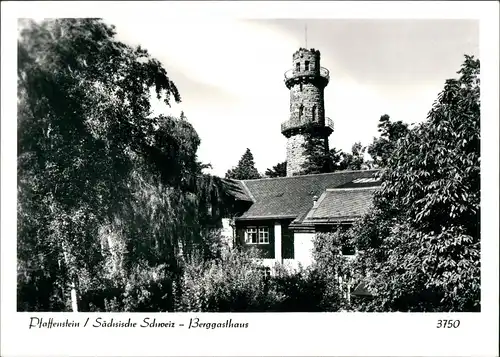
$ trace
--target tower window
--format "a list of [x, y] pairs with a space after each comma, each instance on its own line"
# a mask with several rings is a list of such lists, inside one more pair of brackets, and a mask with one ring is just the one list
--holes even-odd
[[316, 114], [317, 107], [314, 105], [312, 109], [312, 121], [315, 122], [316, 120], [317, 115]]
[[305, 71], [309, 71], [309, 66], [310, 62], [309, 61], [305, 61]]
[[300, 105], [299, 110], [299, 120], [302, 118], [304, 107], [303, 105]]
[[296, 65], [296, 71], [300, 71], [300, 62], [297, 62]]
[[301, 82], [299, 86], [300, 86], [300, 92], [304, 91], [303, 90], [303, 85]]

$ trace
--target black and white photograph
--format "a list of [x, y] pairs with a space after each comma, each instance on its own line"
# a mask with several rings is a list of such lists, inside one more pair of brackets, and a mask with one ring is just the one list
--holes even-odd
[[[9, 205], [16, 237], [1, 237], [16, 242], [16, 311], [30, 317], [29, 329], [47, 320], [64, 312], [74, 321], [78, 313], [90, 313], [97, 324], [146, 313], [157, 319], [157, 313], [180, 313], [188, 317], [190, 328], [208, 315], [214, 321], [225, 313], [222, 323], [233, 331], [251, 329], [245, 317], [263, 313], [280, 318], [295, 313], [320, 313], [324, 316], [374, 316], [381, 313], [446, 313], [443, 327], [459, 330], [461, 322], [452, 313], [484, 313], [483, 240], [498, 240], [498, 230], [485, 237], [484, 216], [494, 217], [498, 229], [498, 213], [483, 209], [484, 151], [498, 151], [498, 147], [484, 147], [483, 91], [481, 26], [478, 18], [398, 18], [256, 17], [212, 18], [201, 14], [163, 18], [161, 14], [120, 15], [120, 1], [102, 16], [17, 16], [16, 52], [17, 119], [2, 117], [2, 131], [8, 119], [17, 134], [15, 151], [15, 201]], [[498, 187], [498, 161], [493, 175]], [[5, 150], [2, 142], [2, 177]], [[5, 218], [2, 198], [2, 227]]]

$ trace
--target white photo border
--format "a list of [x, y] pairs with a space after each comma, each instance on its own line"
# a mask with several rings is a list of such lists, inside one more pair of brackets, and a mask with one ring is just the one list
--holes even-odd
[[[312, 2], [249, 2], [83, 2], [1, 2], [1, 79], [2, 83], [1, 124], [1, 355], [66, 355], [112, 355], [116, 356], [157, 355], [369, 355], [399, 356], [496, 355], [498, 346], [498, 294], [499, 208], [498, 154], [499, 42], [498, 2], [485, 1], [435, 2], [416, 1], [412, 2]], [[431, 314], [381, 313], [296, 313], [280, 314], [266, 313], [242, 314], [170, 313], [166, 314], [30, 313], [16, 313], [16, 211], [17, 173], [16, 76], [17, 18], [84, 17], [106, 17], [117, 13], [135, 19], [145, 16], [178, 17], [181, 13], [193, 19], [206, 17], [336, 19], [342, 18], [373, 19], [478, 19], [480, 23], [481, 96], [481, 166], [482, 245], [481, 249], [482, 313], [435, 313]], [[216, 329], [146, 328], [92, 328], [28, 329], [31, 316], [41, 317], [47, 321], [51, 317], [85, 322], [89, 317], [91, 322], [97, 318], [123, 320], [130, 318], [140, 323], [146, 317], [187, 324], [192, 317], [208, 322], [241, 322], [250, 324], [248, 328]], [[437, 319], [459, 319], [462, 325], [455, 329], [436, 329]]]

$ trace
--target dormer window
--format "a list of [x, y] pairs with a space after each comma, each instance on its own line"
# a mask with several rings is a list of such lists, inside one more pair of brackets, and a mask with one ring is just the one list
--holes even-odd
[[296, 71], [300, 71], [300, 62], [297, 62], [296, 65]]
[[309, 61], [305, 61], [305, 71], [309, 71], [309, 67], [310, 63]]

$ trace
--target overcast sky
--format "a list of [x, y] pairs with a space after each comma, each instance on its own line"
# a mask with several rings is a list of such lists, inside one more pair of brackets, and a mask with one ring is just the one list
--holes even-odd
[[105, 20], [115, 25], [120, 39], [132, 45], [140, 44], [163, 63], [170, 77], [176, 84], [182, 97], [182, 103], [168, 108], [159, 103], [154, 103], [155, 112], [179, 115], [182, 109], [202, 139], [198, 158], [213, 165], [212, 173], [222, 176], [230, 167], [235, 166], [247, 147], [252, 151], [258, 170], [263, 173], [266, 169], [286, 159], [286, 140], [280, 132], [280, 124], [289, 118], [289, 93], [283, 82], [283, 73], [292, 67], [292, 54], [300, 47], [305, 47], [305, 26], [307, 22], [307, 47], [321, 50], [321, 65], [330, 71], [330, 82], [325, 91], [326, 116], [334, 120], [335, 130], [330, 139], [330, 146], [348, 151], [356, 140], [368, 145], [377, 133], [377, 123], [382, 114], [389, 114], [393, 120], [402, 120], [409, 123], [425, 120], [428, 111], [447, 78], [455, 77], [466, 54], [479, 56], [479, 23], [472, 20], [332, 20], [248, 20], [186, 21], [185, 16], [177, 21], [133, 21], [118, 17]]

